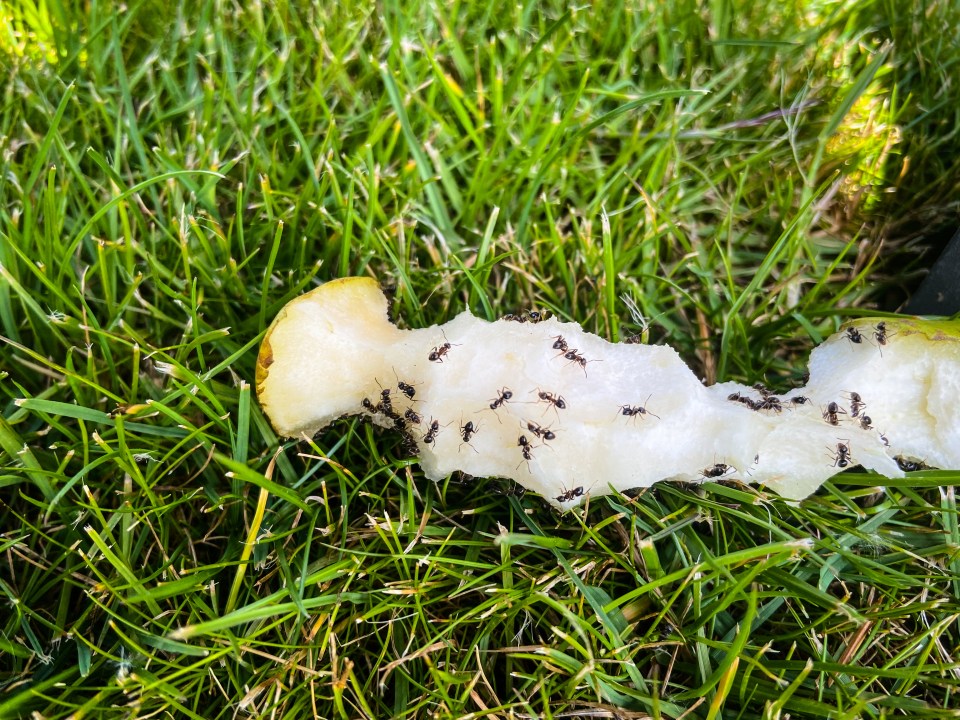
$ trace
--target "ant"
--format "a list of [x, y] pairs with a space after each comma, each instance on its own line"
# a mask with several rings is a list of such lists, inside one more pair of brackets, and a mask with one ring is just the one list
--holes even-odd
[[443, 362], [443, 357], [448, 353], [452, 346], [449, 342], [446, 342], [441, 345], [433, 348], [428, 356], [428, 360], [432, 362]]
[[548, 403], [548, 405], [552, 405], [555, 409], [566, 409], [567, 405], [564, 399], [561, 395], [546, 391], [542, 391], [538, 389], [536, 391], [540, 400]]
[[411, 385], [403, 381], [398, 381], [398, 388], [407, 398], [412, 400], [416, 393], [415, 388]]
[[532, 445], [524, 434], [519, 435], [517, 444], [521, 449], [523, 460], [517, 467], [525, 461], [529, 463], [532, 458]]
[[830, 424], [835, 426], [839, 424], [838, 414], [846, 414], [846, 412], [840, 408], [836, 402], [831, 401], [822, 415], [825, 420]]
[[566, 352], [569, 348], [567, 343], [561, 334], [557, 336], [554, 336], [555, 341], [552, 346], [553, 348], [562, 352]]
[[436, 436], [440, 428], [438, 420], [433, 419], [429, 427], [428, 432], [424, 436], [422, 441], [426, 444], [431, 444], [435, 442]]
[[444, 336], [445, 342], [442, 344], [432, 349], [428, 356], [428, 360], [432, 362], [443, 362], [443, 357], [446, 356], [452, 347], [460, 344], [451, 344]]
[[805, 404], [809, 402], [808, 398], [804, 396], [795, 396], [789, 400], [790, 402], [797, 405]]
[[530, 322], [532, 325], [540, 322], [546, 318], [546, 311], [531, 310], [521, 313], [504, 315], [501, 319], [505, 321], [513, 321], [521, 323]]
[[411, 408], [408, 408], [404, 414], [404, 418], [410, 422], [416, 424], [420, 424], [422, 420], [420, 416]]
[[847, 337], [851, 342], [855, 344], [859, 344], [863, 342], [863, 337], [858, 329], [854, 327], [848, 327], [845, 332]]
[[735, 392], [728, 395], [727, 400], [739, 402], [749, 407], [754, 410], [759, 410], [763, 402], [754, 400], [748, 396], [742, 395], [738, 392]]
[[622, 339], [621, 342], [623, 344], [642, 344], [643, 340], [643, 337], [641, 333], [630, 335]]
[[863, 414], [860, 418], [860, 424], [862, 429], [867, 430], [871, 429], [871, 425], [872, 421], [871, 417]]
[[845, 443], [840, 441], [837, 445], [837, 454], [834, 458], [833, 466], [843, 468], [847, 467], [850, 463], [851, 459], [851, 454], [849, 446], [849, 439]]
[[565, 491], [562, 495], [556, 497], [557, 502], [563, 503], [571, 501], [575, 498], [583, 496], [584, 490], [582, 486], [578, 486], [569, 491]]
[[[394, 416], [391, 397], [391, 389], [387, 388], [388, 389], [381, 389], [380, 395], [381, 399], [379, 403], [375, 406], [375, 410], [384, 414], [391, 418]], [[366, 402], [362, 402], [363, 406], [368, 409], [369, 408]]]
[[[375, 409], [380, 412], [389, 417], [393, 417], [395, 414], [393, 410], [392, 403], [388, 394], [384, 394], [382, 398], [381, 402], [377, 404]], [[389, 393], [389, 390], [385, 390], [384, 393]]]
[[782, 411], [782, 407], [780, 398], [767, 394], [761, 402], [757, 403], [753, 406], [755, 410], [773, 410], [779, 413]]
[[887, 324], [881, 321], [877, 323], [877, 330], [873, 335], [877, 340], [877, 344], [882, 345], [887, 345], [887, 339], [891, 336], [887, 334]]
[[362, 407], [371, 413], [376, 412], [376, 408], [370, 399], [365, 397], [361, 402]]
[[851, 409], [851, 417], [856, 418], [859, 414], [861, 409], [863, 409], [866, 405], [859, 394], [855, 392], [850, 392], [849, 396], [851, 403], [850, 407]]
[[643, 406], [633, 406], [625, 404], [620, 406], [618, 414], [629, 417], [643, 416], [648, 414], [659, 419], [661, 417], [646, 409], [645, 405], [649, 402], [652, 393], [648, 397]]
[[474, 424], [473, 421], [468, 421], [467, 423], [460, 426], [461, 435], [464, 443], [469, 444], [472, 437], [474, 435], [478, 432], [479, 426]]
[[495, 412], [512, 398], [513, 394], [511, 390], [504, 386], [499, 392], [498, 397], [489, 403], [489, 408]]
[[735, 470], [735, 469], [728, 465], [723, 463], [716, 463], [711, 467], [704, 469], [701, 473], [705, 479], [708, 478], [719, 478], [725, 475], [729, 472]]
[[549, 428], [545, 428], [533, 422], [529, 421], [528, 420], [527, 425], [528, 430], [533, 433], [536, 437], [541, 438], [545, 441], [555, 440], [556, 436]]
[[580, 365], [584, 372], [586, 377], [586, 365], [590, 362], [596, 362], [597, 360], [588, 360], [582, 355], [578, 353], [577, 349], [572, 349], [565, 353], [564, 357], [572, 362], [575, 362]]
[[882, 356], [882, 347], [886, 345], [888, 338], [892, 335], [888, 335], [885, 320], [877, 323], [875, 331], [873, 335], [880, 347], [881, 354]]
[[901, 455], [899, 455], [894, 457], [894, 459], [902, 471], [907, 472], [913, 472], [928, 469], [928, 466], [921, 461], [915, 461], [907, 459]]

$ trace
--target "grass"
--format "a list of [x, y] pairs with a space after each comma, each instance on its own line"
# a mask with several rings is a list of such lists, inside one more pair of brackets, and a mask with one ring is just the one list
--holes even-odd
[[330, 277], [370, 273], [391, 291], [391, 311], [401, 324], [417, 327], [447, 319], [466, 306], [486, 317], [542, 306], [612, 340], [634, 333], [675, 346], [707, 381], [734, 379], [785, 386], [798, 381], [807, 351], [849, 315], [891, 311], [912, 287], [940, 234], [956, 228], [960, 151], [955, 84], [959, 11], [952, 3], [842, 2], [515, 4], [225, 2], [11, 0], [0, 7], [0, 393], [0, 717], [302, 717], [941, 718], [959, 715], [960, 567], [954, 472], [925, 471], [879, 485], [877, 476], [847, 472], [802, 504], [785, 503], [760, 487], [662, 484], [557, 517], [534, 498], [497, 494], [497, 484], [429, 483], [390, 435], [347, 421], [307, 443], [278, 443], [250, 388], [262, 331], [285, 302]]

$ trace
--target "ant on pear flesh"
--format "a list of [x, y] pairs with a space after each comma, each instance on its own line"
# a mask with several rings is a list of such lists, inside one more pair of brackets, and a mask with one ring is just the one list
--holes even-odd
[[432, 349], [428, 356], [428, 360], [432, 362], [443, 362], [443, 358], [447, 355], [452, 347], [460, 344], [451, 344], [444, 336], [445, 342], [442, 344]]
[[489, 404], [490, 409], [496, 410], [511, 399], [513, 395], [512, 391], [508, 387], [503, 387], [499, 392], [498, 397]]
[[646, 409], [645, 405], [647, 405], [652, 394], [651, 393], [646, 400], [643, 406], [634, 406], [626, 404], [620, 406], [619, 409], [618, 414], [628, 417], [634, 417], [648, 415], [650, 415], [660, 420], [660, 416]]
[[532, 421], [527, 421], [527, 429], [531, 432], [538, 438], [548, 441], [554, 440], [556, 437], [555, 433], [548, 428], [545, 428]]
[[411, 385], [403, 381], [398, 381], [398, 388], [408, 399], [413, 400], [416, 393], [415, 388]]
[[863, 340], [863, 336], [857, 328], [853, 327], [848, 327], [845, 332], [846, 332], [846, 336], [852, 343], [857, 344], [861, 344]]
[[851, 461], [851, 454], [849, 446], [849, 440], [842, 442], [838, 442], [837, 446], [837, 453], [834, 457], [833, 467], [847, 468]]
[[846, 414], [846, 412], [840, 408], [836, 402], [831, 401], [827, 406], [826, 410], [822, 414], [825, 421], [834, 426], [838, 426], [839, 422], [838, 414]]
[[701, 473], [705, 479], [710, 478], [718, 478], [722, 477], [728, 473], [736, 469], [724, 463], [717, 463], [712, 466], [705, 469]]
[[585, 491], [581, 485], [565, 492], [561, 495], [556, 497], [557, 502], [563, 503], [568, 502], [578, 497], [582, 497]]
[[428, 428], [428, 432], [423, 436], [423, 442], [428, 445], [434, 443], [436, 438], [437, 433], [439, 432], [440, 426], [438, 421], [432, 418], [432, 421]]
[[861, 411], [866, 405], [862, 400], [861, 396], [856, 392], [850, 392], [849, 395], [850, 400], [851, 418], [857, 418]]
[[524, 434], [519, 435], [517, 445], [521, 448], [521, 452], [523, 459], [518, 465], [518, 468], [525, 460], [529, 465], [529, 462], [532, 458], [532, 446], [529, 440]]
[[566, 409], [567, 407], [565, 400], [562, 395], [556, 394], [538, 389], [532, 392], [537, 392], [539, 400], [547, 403], [548, 407], [552, 406], [555, 410]]
[[[479, 426], [472, 421], [468, 421], [460, 426], [460, 431], [463, 442], [469, 445], [471, 438], [479, 431]], [[473, 448], [475, 452], [477, 452], [475, 448]]]

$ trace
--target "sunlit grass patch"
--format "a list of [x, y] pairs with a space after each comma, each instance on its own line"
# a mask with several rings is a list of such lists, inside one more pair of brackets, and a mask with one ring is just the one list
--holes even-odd
[[442, 322], [466, 306], [487, 317], [539, 306], [611, 339], [639, 332], [650, 342], [670, 342], [706, 378], [789, 385], [808, 350], [847, 315], [875, 310], [915, 260], [916, 219], [928, 232], [955, 215], [956, 157], [954, 6], [934, 3], [916, 11], [881, 3], [638, 4], [569, 8], [565, 5], [401, 4], [59, 3], [12, 0], [0, 12], [0, 394], [0, 717], [235, 717], [237, 713], [294, 717], [560, 717], [621, 713], [652, 717], [948, 717], [956, 684], [956, 596], [960, 588], [954, 473], [921, 471], [878, 488], [874, 476], [849, 472], [799, 507], [748, 486], [666, 484], [556, 517], [534, 497], [482, 479], [428, 483], [392, 436], [351, 420], [312, 440], [279, 442], [253, 398], [254, 363], [261, 334], [284, 303], [323, 280], [372, 274], [390, 291], [392, 315], [409, 327]]

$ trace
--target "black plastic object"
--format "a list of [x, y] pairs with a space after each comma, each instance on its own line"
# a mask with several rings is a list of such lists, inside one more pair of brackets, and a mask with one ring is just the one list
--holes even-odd
[[903, 307], [902, 312], [915, 315], [937, 315], [950, 316], [960, 312], [960, 230], [951, 239], [942, 253], [932, 267], [929, 274], [923, 281], [918, 289]]

